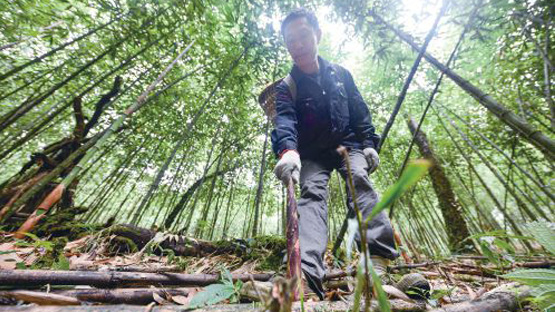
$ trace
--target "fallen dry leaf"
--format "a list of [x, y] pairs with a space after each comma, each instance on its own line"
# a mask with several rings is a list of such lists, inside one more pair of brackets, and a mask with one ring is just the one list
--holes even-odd
[[95, 266], [93, 261], [92, 261], [88, 259], [90, 255], [86, 254], [82, 254], [78, 256], [74, 255], [69, 258], [69, 264], [70, 270], [80, 270], [90, 268]]
[[[12, 270], [16, 269], [16, 264], [19, 262], [23, 262], [23, 259], [19, 257], [15, 251], [14, 251], [10, 253], [8, 253], [0, 254], [0, 269], [3, 270]], [[7, 252], [9, 251], [5, 251], [3, 252]]]
[[469, 285], [465, 284], [464, 285], [467, 291], [471, 301], [472, 300], [473, 300], [477, 298], [477, 295], [475, 291], [474, 293], [474, 291]]
[[191, 295], [187, 296], [178, 295], [176, 296], [172, 296], [172, 301], [181, 305], [185, 305], [184, 306], [188, 305], [192, 297]]
[[24, 261], [26, 266], [29, 266], [33, 264], [39, 257], [34, 253], [35, 252], [31, 253], [26, 257]]
[[153, 296], [154, 302], [155, 300], [158, 304], [163, 305], [171, 303], [169, 302], [165, 299], [159, 295], [155, 292], [153, 292]]
[[385, 293], [392, 297], [401, 299], [404, 301], [412, 303], [413, 302], [415, 302], [411, 299], [404, 293], [400, 290], [393, 286], [389, 285], [382, 285], [382, 287]]
[[85, 246], [86, 246], [88, 239], [92, 236], [88, 235], [86, 236], [74, 241], [68, 242], [64, 248], [64, 251], [71, 252], [76, 252], [76, 250], [77, 250]]

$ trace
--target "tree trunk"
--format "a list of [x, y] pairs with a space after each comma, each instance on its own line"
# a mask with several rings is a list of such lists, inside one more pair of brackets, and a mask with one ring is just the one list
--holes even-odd
[[432, 183], [438, 199], [439, 205], [446, 223], [446, 228], [448, 236], [449, 246], [451, 250], [456, 250], [464, 239], [470, 236], [466, 223], [462, 214], [462, 208], [452, 189], [451, 184], [438, 158], [433, 152], [425, 134], [421, 130], [415, 135], [417, 124], [412, 118], [409, 118], [408, 125], [411, 132], [415, 137], [415, 141], [418, 146], [421, 153], [424, 157], [432, 161], [433, 165], [429, 172]]

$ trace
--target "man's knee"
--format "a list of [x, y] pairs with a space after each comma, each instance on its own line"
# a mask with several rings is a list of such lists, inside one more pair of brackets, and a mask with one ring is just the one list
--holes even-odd
[[327, 201], [327, 186], [321, 181], [306, 180], [302, 182], [301, 189], [301, 198], [306, 199], [313, 201]]
[[365, 185], [370, 186], [370, 182], [369, 180], [368, 173], [364, 168], [360, 167], [356, 168], [352, 168], [351, 173], [354, 184], [356, 188], [359, 185]]

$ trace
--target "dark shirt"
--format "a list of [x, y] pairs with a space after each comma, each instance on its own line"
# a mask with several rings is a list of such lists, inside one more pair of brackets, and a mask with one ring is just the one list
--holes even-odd
[[297, 150], [302, 158], [315, 158], [336, 148], [340, 144], [348, 147], [357, 148], [375, 147], [379, 141], [379, 136], [375, 134], [375, 130], [371, 122], [371, 117], [367, 106], [355, 85], [351, 75], [346, 69], [338, 65], [331, 64], [319, 56], [319, 73], [315, 75], [308, 75], [302, 72], [297, 66], [293, 66], [290, 74], [295, 82], [297, 91], [295, 101], [285, 81], [277, 85], [275, 128], [272, 132], [272, 146], [275, 153], [279, 155], [285, 150], [293, 149]]

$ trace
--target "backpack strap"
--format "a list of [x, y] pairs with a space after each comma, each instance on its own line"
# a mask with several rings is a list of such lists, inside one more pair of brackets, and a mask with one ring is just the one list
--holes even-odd
[[293, 102], [297, 101], [296, 100], [297, 90], [296, 84], [293, 78], [290, 74], [287, 74], [287, 75], [283, 80], [287, 85], [292, 96]]

